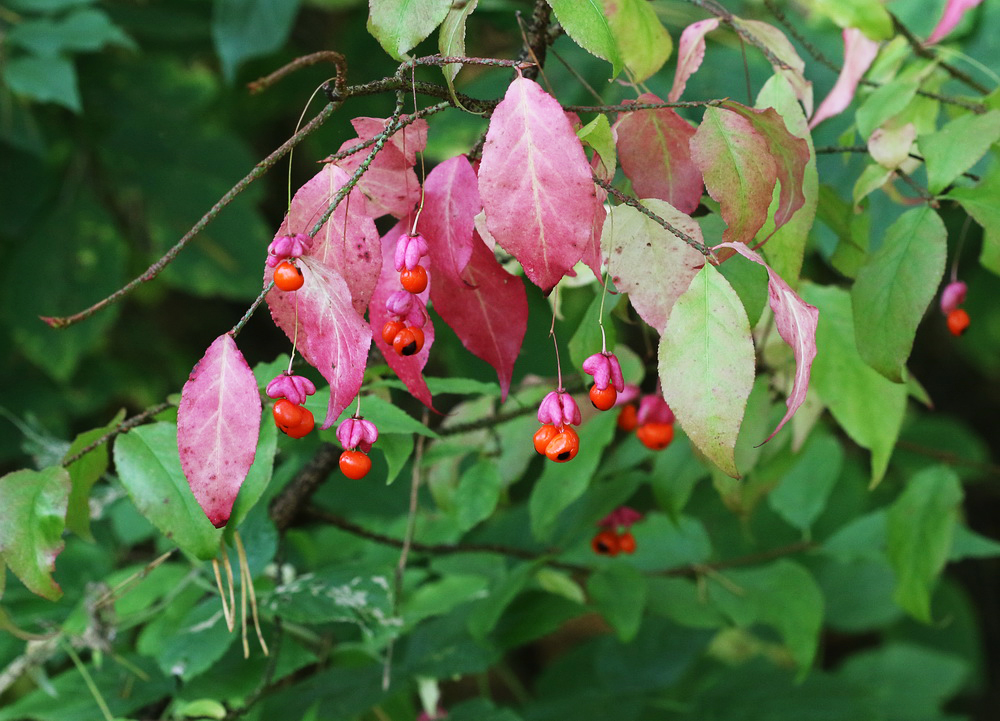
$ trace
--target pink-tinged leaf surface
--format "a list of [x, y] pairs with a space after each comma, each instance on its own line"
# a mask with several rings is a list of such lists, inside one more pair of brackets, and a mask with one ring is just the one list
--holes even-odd
[[454, 282], [459, 282], [472, 253], [475, 216], [483, 209], [479, 194], [477, 177], [465, 155], [460, 155], [443, 162], [437, 166], [427, 175], [424, 185], [424, 207], [418, 223], [418, 231], [427, 239], [431, 261], [438, 276], [446, 275]]
[[704, 58], [706, 47], [704, 36], [718, 27], [719, 22], [718, 18], [711, 18], [690, 24], [682, 33], [678, 47], [678, 54], [674, 82], [668, 97], [669, 102], [676, 102], [682, 94], [688, 80], [698, 69], [702, 63]]
[[926, 42], [928, 44], [933, 44], [939, 41], [950, 33], [959, 22], [964, 14], [969, 10], [979, 5], [983, 0], [948, 0], [943, 15]]
[[787, 412], [774, 430], [763, 442], [769, 441], [795, 413], [805, 400], [813, 361], [816, 355], [816, 334], [819, 316], [818, 309], [802, 300], [781, 277], [770, 268], [761, 256], [744, 245], [729, 243], [724, 245], [733, 249], [748, 259], [765, 267], [768, 273], [769, 305], [774, 314], [776, 328], [780, 336], [792, 349], [796, 363], [796, 371], [791, 392], [786, 400]]
[[194, 367], [182, 390], [177, 416], [178, 447], [182, 469], [196, 499], [211, 523], [218, 528], [228, 521], [237, 495], [254, 460], [261, 421], [261, 403], [255, 376], [229, 333], [217, 337]]
[[499, 245], [509, 252], [522, 264], [529, 279], [545, 291], [549, 291], [583, 256], [591, 231], [595, 210], [595, 188], [590, 167], [581, 144], [557, 101], [532, 80], [518, 78], [510, 85], [504, 98], [494, 111], [486, 138], [479, 174], [480, 190], [489, 231]]
[[[418, 120], [392, 135], [375, 158], [357, 185], [369, 201], [368, 210], [375, 217], [389, 214], [397, 217], [403, 217], [410, 213], [419, 201], [420, 185], [413, 168], [417, 151], [423, 150], [426, 145], [427, 131], [426, 121]], [[352, 123], [359, 137], [345, 142], [339, 150], [345, 150], [363, 141], [369, 140], [383, 131], [388, 121], [374, 118], [355, 118]], [[370, 152], [370, 147], [338, 161], [337, 165], [352, 175]]]
[[[656, 110], [640, 110], [621, 114], [615, 126], [619, 159], [623, 171], [630, 180], [637, 195], [642, 198], [656, 198], [668, 202], [683, 213], [691, 213], [697, 208], [702, 196], [702, 174], [692, 158], [691, 140], [696, 130], [671, 108]], [[655, 95], [648, 93], [639, 97], [637, 102], [654, 104], [664, 102]]]
[[811, 156], [809, 146], [806, 140], [791, 133], [782, 117], [774, 108], [758, 109], [750, 108], [734, 101], [726, 101], [724, 107], [739, 114], [749, 120], [754, 129], [767, 143], [768, 151], [774, 162], [777, 180], [781, 182], [778, 206], [774, 215], [774, 226], [776, 230], [784, 225], [805, 203], [804, 188], [804, 173]]
[[[338, 271], [309, 255], [302, 258], [299, 264], [305, 278], [304, 286], [297, 291], [288, 293], [273, 288], [266, 296], [273, 320], [297, 346], [298, 351], [306, 361], [313, 365], [330, 384], [330, 396], [326, 418], [322, 425], [323, 429], [329, 428], [357, 394], [362, 382], [372, 335], [371, 328], [352, 306], [350, 290]], [[265, 287], [272, 279], [273, 270], [267, 267], [264, 278]]]
[[[347, 282], [355, 310], [360, 314], [364, 313], [379, 276], [381, 265], [381, 250], [378, 233], [373, 220], [367, 213], [365, 198], [356, 187], [340, 204], [332, 216], [321, 228], [314, 238], [311, 249], [305, 254], [328, 266], [337, 268]], [[324, 213], [335, 195], [350, 177], [345, 171], [333, 164], [328, 164], [296, 192], [289, 209], [275, 237], [297, 233], [308, 233]]]
[[858, 83], [865, 74], [878, 53], [878, 43], [868, 38], [859, 30], [854, 27], [843, 30], [844, 50], [844, 62], [834, 87], [822, 102], [809, 123], [810, 130], [826, 119], [837, 115], [849, 106], [855, 94]]
[[496, 370], [503, 397], [506, 398], [511, 382], [514, 363], [520, 352], [527, 326], [528, 314], [527, 297], [522, 279], [505, 271], [477, 234], [474, 238], [473, 252], [464, 274], [465, 282], [456, 282], [443, 275], [439, 276], [431, 287], [431, 296], [435, 309], [461, 340], [466, 349], [492, 366]]
[[[400, 356], [389, 344], [385, 343], [381, 335], [381, 329], [391, 318], [386, 308], [386, 300], [395, 292], [401, 290], [400, 276], [394, 267], [393, 260], [397, 239], [410, 229], [401, 221], [382, 238], [383, 272], [370, 305], [369, 314], [375, 344], [382, 353], [390, 367], [405, 385], [412, 395], [427, 406], [432, 408], [432, 397], [423, 376], [423, 370], [427, 362], [435, 337], [433, 325], [429, 317], [422, 328], [425, 337], [423, 349], [411, 356]], [[429, 291], [445, 276], [432, 271], [433, 261], [429, 262], [425, 259], [423, 264], [429, 275], [428, 289], [414, 298], [414, 302], [426, 307]]]
[[736, 25], [769, 50], [781, 64], [771, 62], [774, 72], [784, 76], [788, 79], [804, 109], [807, 117], [813, 114], [813, 92], [812, 85], [804, 76], [805, 64], [783, 32], [774, 26], [762, 21], [733, 18]]
[[754, 379], [755, 367], [754, 348], [747, 316], [738, 295], [714, 266], [706, 264], [693, 279], [690, 286], [676, 302], [660, 341], [658, 362], [659, 374], [663, 395], [684, 431], [698, 449], [724, 472], [735, 478], [739, 477], [733, 453]]
[[[630, 302], [644, 321], [662, 334], [676, 299], [689, 288], [692, 279], [705, 262], [703, 255], [655, 222], [633, 208], [621, 204], [615, 207], [605, 222], [602, 238], [609, 271], [616, 287], [629, 295]], [[649, 199], [641, 201], [645, 206], [671, 224], [699, 241], [703, 240], [701, 230], [696, 221], [661, 200]]]
[[884, 168], [893, 170], [910, 160], [909, 156], [917, 136], [917, 132], [914, 123], [908, 123], [893, 129], [881, 127], [874, 130], [868, 139], [868, 150], [874, 160]]
[[[64, 468], [53, 466], [40, 471], [19, 470], [0, 477], [0, 574], [4, 573], [4, 564], [34, 593], [53, 601], [62, 596], [62, 590], [52, 577], [56, 557], [64, 548], [63, 534], [71, 484], [69, 473]], [[0, 592], [4, 586], [0, 580]]]
[[777, 168], [766, 139], [755, 128], [753, 123], [741, 114], [722, 108], [708, 107], [705, 111], [703, 120], [691, 141], [692, 158], [702, 172], [709, 195], [720, 203], [722, 216], [728, 225], [722, 236], [725, 241], [746, 243], [752, 241], [766, 220], [777, 176]]

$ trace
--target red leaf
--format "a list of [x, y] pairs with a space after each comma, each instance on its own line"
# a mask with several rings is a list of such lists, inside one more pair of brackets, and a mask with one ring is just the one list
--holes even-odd
[[750, 242], [766, 220], [777, 176], [777, 169], [766, 140], [746, 117], [726, 109], [710, 107], [705, 110], [703, 121], [691, 141], [691, 148], [694, 161], [703, 173], [706, 187], [711, 197], [720, 203], [722, 216], [728, 226], [722, 235], [725, 241]]
[[[695, 134], [695, 129], [671, 108], [656, 110], [644, 110], [622, 113], [616, 125], [619, 160], [624, 173], [629, 178], [638, 197], [664, 200], [683, 213], [691, 213], [698, 207], [702, 194], [702, 175], [692, 158], [691, 139]], [[637, 98], [639, 103], [663, 103], [657, 96], [648, 93]]]
[[[387, 214], [403, 218], [412, 211], [419, 200], [420, 184], [413, 169], [416, 153], [426, 147], [427, 125], [421, 118], [392, 135], [374, 159], [357, 185], [369, 200], [369, 212], [376, 217]], [[359, 137], [345, 142], [338, 150], [343, 151], [363, 141], [369, 140], [384, 131], [388, 120], [374, 118], [356, 118], [351, 121]], [[337, 161], [338, 165], [352, 175], [370, 152], [369, 148]]]
[[684, 91], [688, 79], [698, 70], [704, 58], [706, 47], [704, 36], [709, 32], [717, 28], [719, 23], [717, 17], [696, 22], [686, 27], [682, 33], [678, 46], [677, 63], [673, 85], [668, 97], [669, 102], [676, 102]]
[[473, 240], [473, 252], [465, 271], [468, 284], [454, 281], [443, 274], [437, 276], [431, 287], [431, 296], [435, 309], [454, 331], [468, 350], [495, 368], [504, 399], [510, 387], [515, 361], [520, 352], [527, 326], [528, 308], [526, 293], [521, 279], [506, 272], [476, 233]]
[[[433, 325], [429, 317], [422, 329], [425, 337], [423, 349], [411, 356], [401, 356], [388, 344], [382, 339], [381, 330], [390, 317], [386, 309], [386, 300], [393, 292], [401, 290], [400, 275], [394, 268], [393, 257], [397, 240], [403, 233], [410, 229], [402, 222], [395, 225], [382, 239], [383, 271], [375, 290], [369, 310], [369, 315], [375, 344], [382, 353], [390, 367], [404, 383], [413, 396], [429, 407], [433, 409], [431, 394], [423, 377], [423, 370], [427, 362], [435, 337]], [[433, 288], [445, 274], [432, 275], [431, 264], [425, 259], [422, 263], [431, 278], [429, 282], [429, 288]], [[426, 305], [429, 290], [425, 291], [417, 296], [419, 302]]]
[[438, 276], [447, 275], [454, 282], [459, 282], [463, 271], [471, 257], [473, 244], [474, 218], [482, 208], [478, 187], [478, 179], [466, 156], [460, 155], [443, 162], [437, 166], [427, 175], [424, 185], [424, 206], [418, 224], [418, 230], [428, 242], [430, 257]]
[[802, 300], [781, 277], [770, 268], [760, 255], [744, 245], [733, 243], [723, 243], [715, 248], [724, 246], [734, 250], [750, 260], [764, 266], [768, 273], [769, 305], [773, 312], [778, 333], [792, 349], [796, 362], [796, 371], [792, 389], [786, 401], [787, 412], [773, 432], [763, 442], [769, 441], [794, 414], [805, 399], [808, 388], [812, 363], [816, 355], [816, 335], [819, 313], [818, 309]]
[[212, 343], [201, 360], [196, 364], [183, 388], [177, 415], [177, 436], [181, 466], [196, 499], [214, 527], [222, 527], [229, 519], [235, 499], [255, 457], [261, 418], [261, 401], [255, 377], [230, 334], [223, 334]]
[[[305, 254], [337, 270], [347, 282], [355, 310], [360, 314], [364, 313], [378, 278], [381, 266], [381, 252], [378, 233], [373, 220], [366, 212], [366, 201], [356, 187], [338, 206], [336, 211], [315, 236], [312, 248]], [[297, 191], [276, 236], [298, 233], [308, 233], [327, 208], [333, 197], [350, 177], [339, 167], [328, 164]]]
[[[299, 266], [305, 278], [304, 285], [297, 291], [287, 293], [274, 288], [267, 294], [267, 301], [274, 321], [296, 345], [303, 358], [317, 369], [330, 384], [330, 397], [326, 418], [321, 427], [328, 429], [357, 394], [361, 386], [371, 340], [371, 328], [352, 306], [350, 289], [336, 268], [325, 264], [312, 253], [300, 258]], [[265, 268], [264, 285], [271, 281], [274, 269]]]
[[793, 135], [788, 129], [783, 118], [774, 108], [758, 109], [750, 108], [734, 101], [726, 101], [724, 107], [743, 116], [751, 123], [754, 129], [767, 143], [768, 153], [773, 160], [777, 179], [780, 183], [779, 200], [774, 216], [774, 224], [775, 230], [784, 225], [805, 202], [805, 198], [803, 189], [805, 168], [810, 159], [809, 145], [805, 139]]
[[833, 88], [823, 101], [810, 121], [809, 128], [811, 129], [827, 118], [837, 115], [850, 105], [858, 84], [878, 53], [879, 44], [869, 39], [858, 29], [848, 28], [843, 31], [844, 49], [844, 63]]
[[592, 229], [595, 207], [595, 191], [590, 167], [581, 144], [557, 101], [533, 81], [518, 77], [509, 87], [504, 99], [494, 111], [485, 142], [479, 175], [480, 190], [489, 230], [498, 244], [512, 254], [522, 265], [528, 278], [545, 291], [550, 290], [582, 257]]

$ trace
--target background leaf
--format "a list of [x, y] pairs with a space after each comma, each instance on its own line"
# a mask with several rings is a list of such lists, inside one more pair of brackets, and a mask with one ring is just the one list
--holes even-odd
[[622, 62], [611, 26], [605, 16], [602, 0], [546, 0], [552, 8], [559, 23], [573, 40], [590, 53], [611, 63], [613, 78], [621, 72]]
[[240, 65], [248, 59], [269, 54], [281, 48], [288, 36], [298, 11], [299, 0], [213, 0], [212, 37], [222, 65], [223, 73], [229, 83], [233, 83]]
[[369, 0], [370, 11], [369, 30], [391, 57], [398, 61], [443, 22], [452, 4], [451, 0]]

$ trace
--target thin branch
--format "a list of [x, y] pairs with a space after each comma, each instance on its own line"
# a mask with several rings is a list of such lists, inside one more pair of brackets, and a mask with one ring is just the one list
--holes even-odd
[[[444, 102], [421, 109], [416, 113], [401, 117], [399, 122], [397, 131], [404, 128], [419, 119], [433, 115], [446, 109], [453, 106], [448, 102]], [[378, 136], [374, 136], [369, 139], [326, 157], [320, 162], [325, 163], [335, 162], [358, 153], [370, 147], [376, 143]]]
[[975, 80], [965, 72], [940, 59], [921, 42], [891, 11], [889, 14], [892, 20], [895, 30], [905, 37], [916, 55], [923, 58], [933, 60], [954, 78], [964, 83], [985, 96], [991, 92], [987, 87]]
[[115, 428], [89, 444], [78, 452], [60, 463], [64, 467], [68, 467], [86, 455], [118, 435], [146, 422], [173, 405], [168, 402], [164, 402], [151, 407], [136, 415], [125, 420]]
[[593, 179], [595, 183], [610, 193], [621, 202], [634, 208], [683, 241], [700, 252], [716, 265], [718, 261], [714, 253], [707, 245], [696, 240], [641, 204], [638, 200], [621, 192], [594, 174]]
[[51, 328], [64, 328], [86, 319], [110, 305], [117, 302], [141, 284], [155, 278], [184, 248], [199, 233], [230, 203], [254, 181], [262, 176], [282, 158], [304, 139], [322, 125], [333, 113], [339, 107], [339, 103], [330, 103], [307, 124], [257, 165], [229, 191], [170, 249], [144, 272], [126, 285], [100, 301], [85, 309], [70, 316], [58, 317], [40, 316]]
[[[817, 155], [824, 154], [836, 154], [842, 152], [868, 154], [870, 150], [865, 146], [819, 146], [814, 151]], [[963, 172], [962, 176], [977, 182], [981, 180], [980, 176], [969, 172]], [[908, 157], [922, 162], [925, 160], [923, 156], [915, 153], [909, 153]]]
[[321, 51], [297, 58], [279, 69], [266, 76], [248, 84], [249, 91], [255, 94], [267, 89], [296, 70], [322, 62], [332, 62], [336, 67], [337, 71], [335, 83], [335, 93], [343, 97], [347, 71], [346, 60], [342, 54], [334, 51]]
[[912, 189], [916, 192], [921, 199], [929, 204], [933, 208], [938, 208], [939, 204], [937, 200], [928, 190], [918, 183], [910, 176], [898, 168], [893, 172], [901, 179]]
[[537, 78], [543, 67], [546, 59], [546, 51], [551, 42], [548, 30], [551, 16], [551, 8], [546, 0], [535, 0], [531, 20], [525, 31], [526, 41], [519, 54], [518, 60], [523, 63], [531, 59], [538, 64], [524, 69], [523, 76], [533, 80]]
[[240, 332], [266, 297], [267, 293], [274, 287], [273, 279], [259, 294], [237, 324], [231, 329], [230, 334], [235, 338]]
[[682, 101], [662, 103], [641, 103], [629, 101], [615, 104], [588, 106], [582, 105], [564, 105], [562, 110], [574, 112], [593, 112], [606, 113], [619, 111], [652, 110], [670, 108], [716, 107], [726, 102], [727, 98], [704, 101]]

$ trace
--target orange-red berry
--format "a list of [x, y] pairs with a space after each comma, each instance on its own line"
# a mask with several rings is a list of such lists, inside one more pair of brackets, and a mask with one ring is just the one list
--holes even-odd
[[621, 549], [619, 539], [616, 533], [613, 530], [607, 529], [601, 531], [592, 538], [591, 545], [594, 552], [600, 555], [616, 556]]
[[632, 532], [626, 531], [618, 537], [618, 545], [621, 552], [628, 554], [634, 553], [636, 546], [636, 542]]
[[315, 425], [314, 417], [311, 411], [304, 407], [300, 407], [302, 413], [302, 417], [299, 423], [290, 427], [282, 429], [289, 437], [297, 439], [303, 438], [311, 432]]
[[286, 399], [280, 399], [275, 404], [273, 408], [273, 417], [278, 428], [287, 433], [288, 429], [296, 426], [303, 420], [303, 408]]
[[602, 411], [610, 410], [614, 406], [617, 399], [617, 392], [613, 385], [609, 384], [605, 389], [601, 390], [596, 385], [592, 386], [589, 392], [590, 399], [595, 408]]
[[412, 269], [405, 269], [400, 272], [400, 282], [403, 288], [407, 291], [414, 294], [418, 294], [424, 291], [428, 284], [428, 276], [426, 271], [421, 265], [417, 265]]
[[617, 420], [617, 425], [619, 429], [625, 432], [630, 432], [636, 429], [638, 425], [638, 414], [635, 404], [629, 404], [622, 407]]
[[949, 313], [947, 317], [947, 325], [950, 332], [955, 336], [960, 336], [966, 331], [970, 324], [970, 319], [968, 314], [964, 309], [956, 308]]
[[555, 462], [567, 462], [576, 457], [579, 449], [579, 437], [573, 428], [567, 425], [559, 432], [554, 435], [546, 446], [545, 451], [546, 457]]
[[647, 447], [653, 450], [664, 450], [671, 442], [674, 435], [673, 425], [668, 423], [653, 422], [649, 422], [637, 428], [636, 433], [639, 440]]
[[557, 435], [558, 431], [554, 425], [550, 424], [544, 424], [535, 432], [533, 439], [534, 448], [539, 454], [544, 455], [548, 443]]
[[392, 345], [396, 336], [405, 328], [405, 324], [401, 321], [397, 320], [390, 320], [384, 324], [382, 331], [382, 337], [385, 343], [389, 345]]
[[287, 292], [295, 291], [302, 287], [304, 283], [304, 277], [301, 270], [294, 264], [286, 260], [281, 262], [275, 269], [273, 279], [276, 287], [281, 290]]
[[422, 348], [423, 342], [423, 333], [418, 329], [410, 327], [411, 328], [405, 328], [396, 335], [392, 342], [393, 347], [397, 354], [401, 356], [411, 356], [417, 353]]
[[356, 450], [345, 450], [341, 455], [339, 461], [339, 466], [343, 474], [347, 477], [353, 480], [359, 480], [365, 477], [370, 470], [372, 464], [370, 458], [363, 452]]

